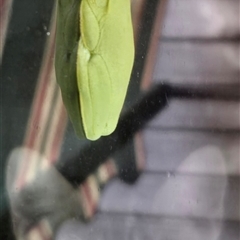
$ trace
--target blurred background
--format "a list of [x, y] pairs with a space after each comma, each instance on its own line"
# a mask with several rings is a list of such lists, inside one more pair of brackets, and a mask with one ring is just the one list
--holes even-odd
[[[49, 223], [53, 230], [52, 237], [58, 240], [156, 240], [240, 240], [240, 101], [230, 97], [240, 92], [240, 0], [180, 0], [132, 0], [132, 9], [136, 48], [136, 58], [128, 94], [123, 112], [130, 110], [143, 93], [149, 92], [152, 86], [158, 84], [169, 84], [173, 86], [198, 89], [213, 89], [225, 92], [226, 98], [206, 98], [206, 99], [178, 97], [166, 99], [166, 106], [139, 132], [122, 147], [108, 156], [106, 166], [104, 157], [91, 169], [83, 168], [84, 182], [79, 180], [82, 215], [92, 220], [86, 223], [82, 218], [78, 219], [70, 214], [58, 221], [52, 218]], [[1, 0], [1, 121], [1, 211], [2, 239], [14, 239], [12, 233], [11, 216], [15, 218], [14, 211], [18, 211], [17, 216], [28, 218], [32, 226], [49, 214], [43, 214], [32, 222], [31, 215], [14, 207], [20, 195], [13, 201], [9, 200], [5, 189], [8, 157], [19, 146], [30, 148], [43, 156], [48, 163], [61, 162], [59, 170], [69, 181], [73, 181], [74, 170], [64, 170], [68, 164], [76, 163], [81, 152], [92, 144], [87, 141], [77, 139], [67, 119], [55, 81], [53, 62], [55, 23], [55, 4], [46, 0], [24, 0], [20, 1]], [[57, 205], [62, 206], [56, 211], [63, 211], [72, 204], [49, 194], [47, 189], [33, 187], [41, 196], [36, 201], [36, 195], [31, 195], [33, 202], [40, 206], [40, 199], [46, 197], [46, 202], [53, 201], [52, 208]], [[28, 172], [22, 174], [26, 179], [22, 184], [27, 186], [37, 176], [39, 165], [34, 164]], [[9, 172], [14, 180], [23, 167], [15, 161], [22, 154], [16, 153], [14, 157], [16, 171]], [[74, 190], [59, 186], [62, 195], [71, 194]], [[26, 208], [28, 201], [21, 201], [22, 209]], [[92, 154], [89, 159], [93, 157], [97, 150], [91, 148]], [[45, 203], [37, 210], [44, 212]], [[96, 184], [98, 194], [92, 190]], [[29, 236], [23, 239], [39, 239]]]

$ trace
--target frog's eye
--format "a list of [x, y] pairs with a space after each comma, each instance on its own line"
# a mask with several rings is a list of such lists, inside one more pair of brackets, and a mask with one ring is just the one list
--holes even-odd
[[106, 8], [108, 5], [109, 0], [96, 0], [95, 2], [98, 7], [102, 8]]
[[81, 8], [80, 15], [81, 19], [80, 23], [82, 39], [84, 45], [89, 51], [93, 51], [97, 44], [99, 40], [100, 34], [99, 24], [95, 14], [93, 12], [91, 7], [88, 2], [89, 1], [83, 1], [81, 4]]

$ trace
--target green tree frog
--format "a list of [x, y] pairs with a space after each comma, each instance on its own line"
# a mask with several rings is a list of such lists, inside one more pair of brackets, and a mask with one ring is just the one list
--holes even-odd
[[78, 137], [84, 137], [90, 140], [95, 140], [103, 136], [109, 135], [115, 130], [126, 95], [134, 60], [134, 43], [131, 13], [131, 0], [59, 0], [57, 10], [57, 22], [56, 45], [55, 61], [56, 77], [61, 90], [63, 101], [76, 133]]

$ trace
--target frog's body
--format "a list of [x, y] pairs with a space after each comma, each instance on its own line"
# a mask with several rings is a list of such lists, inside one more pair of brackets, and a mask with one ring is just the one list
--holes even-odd
[[[82, 0], [81, 2], [72, 0], [59, 0], [56, 58], [56, 70], [57, 80], [61, 88], [64, 103], [66, 107], [76, 132], [79, 137], [84, 136], [92, 141], [102, 136], [111, 134], [116, 127], [125, 98], [127, 90], [134, 59], [134, 45], [132, 24], [131, 17], [130, 0]], [[76, 23], [73, 21], [77, 19]]]

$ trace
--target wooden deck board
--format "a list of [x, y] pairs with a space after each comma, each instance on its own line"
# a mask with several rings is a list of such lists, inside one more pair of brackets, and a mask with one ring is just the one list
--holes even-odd
[[207, 130], [212, 131], [216, 129], [224, 131], [225, 130], [240, 130], [240, 102], [214, 101], [190, 100], [175, 99], [170, 101], [167, 107], [154, 118], [148, 125], [150, 127], [159, 128], [188, 129], [192, 129]]
[[168, 10], [166, 16], [164, 27], [162, 33], [163, 36], [168, 37], [201, 37], [205, 38], [228, 37], [234, 36], [240, 34], [239, 21], [239, 0], [203, 0], [199, 1], [191, 0], [181, 0], [180, 2], [177, 0], [169, 0]]
[[184, 240], [188, 239], [195, 240], [239, 240], [240, 233], [238, 222], [226, 221], [222, 222], [203, 219], [197, 219], [175, 218], [160, 216], [162, 217], [141, 216], [137, 215], [119, 214], [111, 214], [99, 213], [92, 223], [85, 225], [81, 222], [73, 221], [66, 223], [58, 233], [56, 240], [101, 240], [171, 240]]
[[164, 172], [179, 172], [189, 174], [209, 174], [232, 175], [240, 175], [240, 135], [237, 133], [228, 133], [230, 134], [222, 133], [200, 132], [178, 131], [157, 131], [147, 130], [143, 132], [144, 139], [147, 170]]
[[156, 82], [164, 80], [174, 83], [184, 83], [182, 84], [191, 83], [201, 84], [218, 83], [240, 83], [240, 59], [239, 55], [240, 49], [240, 43], [238, 42], [233, 43], [221, 42], [210, 42], [212, 43], [204, 42], [184, 42], [162, 42], [159, 44], [158, 57], [155, 67], [154, 74], [154, 81]]
[[235, 220], [240, 220], [239, 181], [239, 177], [214, 176], [202, 175], [195, 175], [179, 174], [169, 175], [165, 173], [159, 173], [155, 174], [149, 173], [144, 173], [136, 184], [132, 186], [126, 185], [119, 180], [115, 180], [107, 186], [102, 196], [100, 204], [100, 211], [122, 213], [137, 214], [144, 214], [156, 216], [187, 217], [214, 219]]

